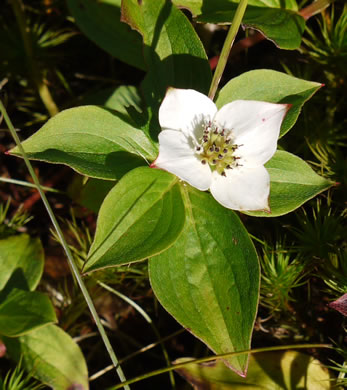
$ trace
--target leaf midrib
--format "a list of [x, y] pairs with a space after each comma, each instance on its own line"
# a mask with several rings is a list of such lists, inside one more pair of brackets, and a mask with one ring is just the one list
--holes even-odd
[[[91, 133], [89, 132], [68, 132], [70, 133], [65, 133], [57, 134], [49, 136], [40, 136], [40, 141], [43, 140], [55, 138], [59, 138], [58, 139], [62, 136], [67, 135], [82, 136], [87, 135], [91, 137], [100, 138], [115, 145], [121, 146], [123, 149], [133, 154], [138, 154], [133, 152], [136, 151], [136, 147], [132, 147], [132, 151], [123, 146], [121, 143], [117, 143], [114, 139], [108, 138], [105, 136], [100, 135]], [[148, 153], [149, 157], [153, 157], [151, 156], [149, 151], [143, 148], [134, 138], [130, 137], [133, 142], [142, 150], [147, 153]], [[99, 153], [91, 152], [85, 152], [86, 154], [88, 153], [95, 154], [99, 154]], [[119, 136], [115, 136], [118, 138], [123, 139], [124, 142], [124, 137]], [[134, 129], [134, 130], [140, 132], [142, 131], [138, 130]], [[105, 153], [100, 153], [101, 154], [107, 154]], [[38, 152], [33, 152], [36, 153]]]
[[[189, 190], [187, 187], [183, 187], [183, 192], [185, 193], [184, 198], [187, 200], [184, 203], [189, 214], [190, 223], [192, 226], [198, 239], [200, 244], [200, 248], [202, 247], [200, 235], [196, 227], [197, 224], [194, 217], [193, 212], [192, 206], [190, 200], [189, 194]], [[229, 341], [230, 339], [230, 333], [227, 325], [222, 311], [220, 307], [219, 300], [218, 303], [218, 309], [220, 316], [223, 320], [224, 327], [229, 336]], [[216, 293], [215, 292], [215, 285], [210, 281], [213, 279], [210, 274], [209, 267], [206, 267], [210, 284], [211, 285], [214, 292], [215, 297], [217, 297]], [[210, 328], [204, 320], [204, 322], [206, 327], [214, 340], [218, 342], [214, 336], [214, 333]], [[206, 259], [205, 253], [203, 252], [202, 252], [205, 259]], [[196, 311], [199, 312], [196, 307], [194, 303]], [[224, 251], [221, 251], [223, 254], [224, 255]], [[194, 302], [193, 298], [191, 302]]]
[[[144, 210], [140, 217], [134, 221], [131, 225], [128, 225], [127, 229], [121, 234], [117, 240], [118, 241], [122, 239], [132, 227], [135, 224], [142, 218], [144, 214], [145, 214], [158, 203], [158, 201], [162, 200], [166, 195], [173, 187], [177, 183], [178, 179], [175, 177], [165, 191], [160, 193], [162, 194], [154, 200], [149, 207]], [[136, 205], [138, 199], [145, 195], [151, 187], [153, 187], [158, 180], [157, 177], [134, 201], [128, 210], [132, 210]], [[117, 228], [124, 220], [128, 215], [129, 211], [119, 219], [118, 222], [113, 225], [111, 231], [108, 235], [103, 241], [104, 242]], [[112, 250], [116, 243], [112, 244], [99, 258], [100, 259], [106, 255]], [[135, 262], [140, 261], [148, 257], [143, 258], [131, 261], [131, 262]], [[90, 258], [96, 253], [97, 249], [93, 253]], [[94, 265], [97, 261], [97, 260], [91, 264]], [[101, 248], [102, 244], [97, 247]], [[86, 265], [89, 263], [87, 259]]]

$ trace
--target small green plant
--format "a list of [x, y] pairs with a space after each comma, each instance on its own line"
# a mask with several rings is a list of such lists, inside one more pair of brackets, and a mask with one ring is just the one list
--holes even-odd
[[270, 315], [280, 315], [288, 311], [290, 303], [296, 300], [291, 291], [305, 283], [304, 279], [305, 275], [305, 263], [302, 258], [297, 258], [297, 254], [291, 252], [285, 244], [278, 242], [273, 249], [266, 244], [260, 257], [262, 271], [261, 278], [261, 297], [260, 304], [269, 309]]
[[[42, 10], [24, 6], [20, 0], [9, 1], [11, 7], [4, 10], [0, 17], [0, 74], [4, 75], [9, 80], [10, 92], [15, 91], [17, 92], [15, 109], [26, 114], [24, 125], [29, 126], [45, 120], [58, 112], [58, 108], [53, 98], [49, 84], [53, 79], [70, 93], [69, 85], [60, 69], [66, 60], [67, 51], [60, 50], [60, 46], [77, 33], [68, 27], [50, 26], [41, 19], [40, 14]], [[42, 102], [49, 115], [42, 111]], [[62, 24], [66, 21], [62, 20], [58, 24]], [[41, 103], [37, 98], [40, 97]]]
[[[336, 387], [339, 388], [341, 387], [344, 388], [347, 386], [347, 351], [345, 347], [344, 348], [344, 343], [343, 341], [343, 346], [337, 347], [335, 349], [342, 358], [342, 363], [337, 362], [333, 360], [331, 360], [332, 365], [327, 366], [332, 370], [338, 373], [338, 376], [336, 380]], [[347, 331], [345, 327], [344, 332], [346, 336]]]
[[[81, 269], [87, 259], [88, 253], [92, 242], [92, 238], [89, 229], [83, 222], [78, 224], [73, 210], [71, 208], [71, 220], [67, 219], [63, 221], [65, 228], [66, 238], [69, 243], [69, 247], [76, 261]], [[61, 243], [60, 239], [56, 232], [51, 228], [51, 233], [55, 241]]]
[[33, 217], [29, 215], [27, 211], [24, 210], [20, 207], [15, 211], [11, 217], [8, 217], [10, 204], [12, 203], [10, 197], [7, 202], [0, 204], [0, 239], [2, 239], [15, 234], [23, 228], [25, 224], [27, 224]]
[[298, 227], [290, 227], [295, 236], [297, 241], [296, 250], [314, 259], [328, 259], [330, 254], [339, 253], [343, 248], [344, 233], [345, 231], [343, 223], [344, 218], [337, 211], [332, 208], [331, 201], [329, 197], [325, 200], [322, 198], [313, 201], [313, 206], [309, 213], [304, 207], [298, 212], [297, 217]]
[[[29, 374], [49, 384], [60, 384], [64, 389], [75, 383], [87, 383], [87, 370], [83, 355], [70, 336], [53, 324], [58, 321], [55, 309], [47, 295], [39, 291], [35, 291], [43, 274], [44, 256], [43, 249], [40, 239], [31, 237], [27, 234], [17, 232], [18, 228], [29, 219], [28, 215], [17, 211], [12, 219], [7, 220], [6, 216], [9, 209], [9, 203], [0, 206], [2, 227], [5, 222], [6, 231], [0, 239], [0, 336], [10, 357], [21, 362], [14, 372], [6, 377], [3, 385], [7, 389], [23, 389], [31, 388], [21, 369], [22, 366]], [[50, 343], [50, 351], [45, 349], [46, 343]], [[51, 352], [55, 349], [55, 353]]]
[[318, 275], [326, 284], [329, 288], [329, 295], [331, 295], [335, 298], [337, 298], [341, 295], [347, 293], [347, 252], [346, 247], [342, 247], [337, 253], [330, 253], [328, 258], [319, 266], [318, 271], [319, 269]]
[[[319, 28], [315, 30], [311, 28], [305, 28], [309, 38], [303, 37], [303, 41], [302, 52], [310, 56], [312, 60], [325, 66], [326, 72], [330, 72], [331, 76], [337, 75], [346, 74], [346, 68], [345, 64], [347, 59], [347, 7], [345, 4], [339, 17], [336, 16], [336, 8], [333, 4], [331, 8], [322, 12], [321, 17], [316, 18]], [[316, 30], [319, 30], [318, 35]]]
[[33, 379], [32, 375], [30, 373], [26, 373], [22, 365], [22, 360], [20, 360], [14, 370], [9, 370], [1, 384], [1, 377], [0, 380], [0, 390], [38, 390], [44, 388], [44, 386]]

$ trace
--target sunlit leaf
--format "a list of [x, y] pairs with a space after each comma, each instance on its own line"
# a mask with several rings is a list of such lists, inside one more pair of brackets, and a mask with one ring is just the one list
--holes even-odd
[[173, 244], [181, 232], [184, 224], [185, 214], [181, 195], [176, 177], [166, 172], [160, 170], [147, 168], [139, 168], [130, 172], [119, 181], [108, 194], [100, 209], [95, 237], [84, 268], [86, 272], [93, 271], [100, 268], [109, 267], [146, 259], [163, 251]]
[[[247, 232], [234, 212], [226, 209], [219, 204], [207, 192], [201, 192], [182, 184], [185, 194], [184, 198], [187, 218], [184, 230], [173, 246], [166, 251], [150, 259], [149, 264], [150, 281], [154, 292], [159, 301], [175, 319], [217, 353], [223, 353], [249, 349], [251, 336], [257, 309], [259, 290], [259, 267], [256, 252]], [[248, 358], [247, 354], [238, 357], [226, 359], [225, 362], [240, 374], [246, 374]]]
[[247, 211], [246, 214], [256, 216], [273, 217], [286, 214], [294, 210], [313, 197], [332, 186], [334, 183], [316, 174], [308, 164], [298, 157], [285, 151], [277, 151], [271, 160], [265, 165], [270, 175], [270, 213], [259, 211]]
[[[152, 161], [156, 158], [157, 152], [155, 147], [142, 131], [137, 129], [133, 123], [129, 123], [130, 119], [115, 111], [95, 106], [83, 106], [63, 111], [48, 121], [43, 127], [27, 140], [23, 142], [23, 146], [29, 158], [68, 165], [77, 171], [88, 176], [103, 179], [117, 179], [133, 168], [146, 164], [146, 160]], [[21, 156], [17, 147], [11, 150], [11, 154]]]
[[[326, 390], [332, 388], [331, 380], [328, 370], [320, 364], [321, 363], [308, 355], [298, 352], [289, 351], [285, 352], [275, 352], [259, 353], [251, 355], [249, 362], [247, 377], [243, 378], [239, 376], [227, 368], [220, 360], [206, 364], [190, 364], [182, 368], [176, 370], [181, 375], [198, 390], [234, 390], [253, 389], [274, 390], [287, 389]], [[173, 363], [182, 363], [188, 360], [187, 358], [180, 358]]]
[[47, 295], [34, 291], [27, 291], [14, 288], [4, 297], [0, 296], [0, 334], [5, 336], [14, 337], [25, 334], [33, 330], [53, 322], [56, 322], [56, 315], [53, 307]]
[[192, 88], [207, 94], [211, 78], [211, 72], [205, 51], [199, 38], [188, 19], [171, 1], [161, 0], [154, 1], [150, 0], [122, 0], [122, 19], [142, 35], [144, 46], [144, 55], [149, 71], [143, 86], [146, 95], [147, 103], [156, 103], [163, 98], [167, 87]]
[[89, 389], [87, 366], [83, 354], [78, 346], [69, 335], [60, 328], [54, 325], [49, 325], [17, 338], [5, 338], [4, 340], [9, 353], [12, 357], [18, 361], [22, 358], [22, 364], [32, 375], [51, 387], [55, 390], [65, 390], [72, 389], [85, 390]]
[[295, 123], [300, 113], [303, 104], [322, 86], [320, 83], [308, 81], [290, 76], [284, 73], [266, 69], [260, 69], [247, 72], [229, 81], [220, 91], [217, 97], [216, 102], [217, 107], [220, 108], [226, 104], [235, 100], [251, 100], [264, 101], [274, 103], [286, 103], [292, 105], [285, 118], [282, 124], [280, 137], [287, 133]]

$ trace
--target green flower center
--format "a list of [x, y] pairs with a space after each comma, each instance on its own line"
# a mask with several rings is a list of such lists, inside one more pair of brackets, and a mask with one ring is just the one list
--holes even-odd
[[226, 176], [225, 169], [232, 169], [242, 165], [237, 161], [241, 158], [235, 155], [235, 151], [242, 145], [233, 144], [230, 132], [226, 133], [225, 129], [219, 129], [214, 123], [209, 122], [202, 125], [204, 129], [202, 137], [198, 140], [198, 144], [195, 149], [198, 156], [202, 164], [209, 164], [212, 170], [216, 171], [223, 176]]

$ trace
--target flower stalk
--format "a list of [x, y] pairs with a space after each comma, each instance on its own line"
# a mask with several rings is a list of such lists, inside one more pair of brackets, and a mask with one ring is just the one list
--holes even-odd
[[208, 97], [212, 100], [214, 99], [218, 86], [228, 60], [229, 54], [234, 42], [235, 38], [240, 26], [247, 6], [247, 0], [241, 0], [236, 10], [232, 23], [230, 27], [220, 55], [220, 57], [213, 77], [208, 95]]

